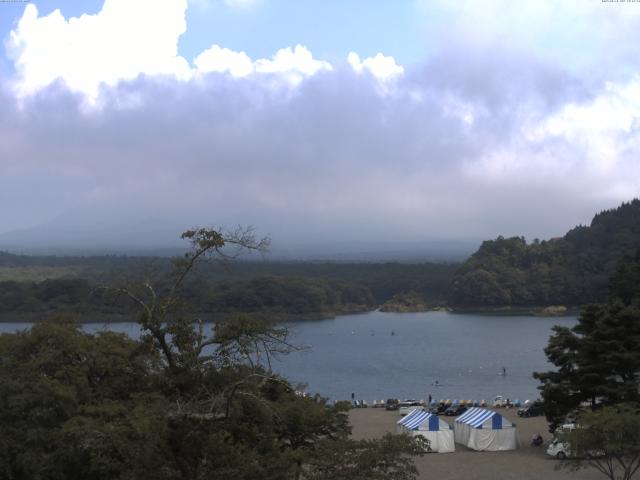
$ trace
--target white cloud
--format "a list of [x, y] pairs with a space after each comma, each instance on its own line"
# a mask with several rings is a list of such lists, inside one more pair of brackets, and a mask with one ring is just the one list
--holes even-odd
[[497, 48], [504, 46], [533, 52], [572, 70], [589, 69], [592, 76], [627, 66], [628, 61], [638, 64], [637, 45], [640, 40], [640, 4], [636, 2], [606, 2], [599, 0], [538, 0], [524, 1], [502, 0], [415, 0], [418, 14], [422, 13], [425, 33], [425, 43], [445, 49], [447, 44], [455, 43], [476, 47]]
[[640, 147], [640, 75], [624, 83], [606, 83], [604, 89], [594, 98], [586, 102], [569, 102], [557, 113], [547, 118], [535, 128], [531, 129], [527, 136], [532, 140], [539, 142], [555, 138], [565, 139], [582, 148], [591, 168], [601, 172], [613, 169], [617, 163], [625, 160], [627, 152], [637, 152]]
[[260, 59], [255, 62], [255, 71], [260, 73], [281, 75], [293, 84], [297, 84], [306, 77], [311, 76], [323, 70], [331, 71], [333, 68], [329, 62], [314, 59], [312, 54], [304, 45], [296, 45], [294, 49], [286, 48], [278, 50], [272, 59]]
[[281, 49], [275, 54], [271, 60], [265, 59], [259, 59], [256, 63], [256, 71], [264, 73], [280, 73], [292, 71], [298, 72], [305, 75], [312, 75], [323, 69], [332, 70], [331, 66], [328, 62], [315, 60], [309, 50], [304, 45], [296, 45], [295, 49], [287, 48]]
[[18, 74], [16, 81], [17, 91], [21, 97], [34, 93], [60, 79], [73, 91], [84, 93], [93, 104], [97, 99], [102, 84], [113, 86], [123, 80], [132, 80], [142, 74], [152, 76], [164, 74], [188, 81], [195, 73], [228, 73], [234, 77], [243, 77], [260, 74], [283, 80], [290, 86], [299, 85], [304, 79], [320, 72], [332, 70], [331, 63], [313, 58], [312, 52], [302, 45], [280, 49], [269, 59], [252, 60], [247, 54], [214, 45], [194, 58], [195, 69], [182, 57], [178, 55], [178, 39], [186, 30], [185, 15], [188, 0], [177, 0], [158, 2], [154, 0], [106, 0], [101, 11], [97, 14], [65, 19], [58, 9], [46, 16], [39, 16], [36, 5], [28, 4], [15, 30], [10, 33], [6, 43], [7, 54], [13, 61]]
[[100, 12], [94, 15], [84, 15], [66, 20], [58, 9], [46, 16], [39, 16], [37, 8], [34, 4], [28, 4], [16, 28], [11, 32], [6, 42], [8, 56], [12, 59], [19, 76], [18, 88], [21, 95], [29, 94], [59, 79], [65, 82], [71, 90], [83, 92], [95, 98], [101, 84], [114, 85], [121, 80], [134, 78], [141, 74], [152, 75], [167, 74], [182, 78], [189, 76], [188, 62], [177, 54], [177, 40], [186, 29], [185, 14], [187, 6], [186, 0], [163, 1], [147, 0], [106, 0]]
[[[24, 114], [0, 111], [0, 191], [14, 200], [0, 205], [0, 217], [8, 219], [4, 229], [19, 226], [20, 219], [52, 217], [83, 204], [86, 216], [97, 210], [116, 220], [123, 215], [184, 218], [184, 212], [191, 215], [189, 223], [250, 223], [283, 236], [309, 240], [321, 235], [361, 239], [361, 235], [407, 237], [515, 234], [531, 236], [558, 235], [579, 221], [587, 221], [593, 212], [628, 199], [640, 186], [639, 144], [634, 144], [634, 110], [608, 122], [628, 151], [616, 151], [616, 162], [603, 171], [591, 167], [585, 141], [593, 134], [605, 139], [610, 132], [585, 119], [583, 130], [572, 124], [580, 120], [580, 111], [567, 117], [562, 128], [546, 126], [573, 108], [594, 108], [601, 96], [610, 98], [612, 111], [636, 98], [633, 89], [598, 91], [590, 100], [574, 101], [563, 77], [554, 85], [543, 76], [519, 89], [506, 88], [504, 67], [485, 58], [471, 69], [452, 73], [437, 62], [418, 72], [408, 71], [394, 88], [394, 95], [380, 96], [377, 78], [339, 68], [297, 86], [296, 95], [281, 95], [267, 80], [296, 65], [247, 74], [251, 81], [240, 81], [231, 74], [206, 74], [191, 83], [150, 77], [106, 88], [107, 99], [136, 98], [132, 108], [122, 109], [116, 101], [105, 101], [102, 109], [87, 116], [77, 110], [74, 98], [53, 87], [25, 100]], [[551, 86], [561, 99], [551, 105], [533, 101]], [[550, 219], [546, 213], [559, 205], [564, 208]], [[536, 75], [519, 65], [526, 79]], [[543, 132], [537, 138], [526, 134], [537, 129]]]
[[[543, 44], [558, 35], [526, 37], [526, 22], [534, 22], [536, 31], [547, 32], [549, 12], [542, 8], [520, 19], [507, 0], [489, 3], [506, 7], [504, 18], [478, 12], [486, 2], [452, 2], [472, 9], [441, 23], [453, 33], [433, 43], [432, 55], [423, 64], [404, 69], [393, 57], [380, 54], [362, 59], [353, 52], [339, 68], [317, 58], [303, 45], [281, 49], [270, 58], [252, 59], [246, 54], [215, 45], [195, 57], [192, 67], [177, 52], [177, 41], [184, 29], [185, 2], [107, 0], [101, 13], [66, 20], [58, 11], [41, 18], [31, 4], [6, 43], [16, 68], [25, 110], [17, 112], [12, 98], [0, 90], [0, 194], [12, 200], [0, 204], [0, 218], [11, 220], [1, 228], [17, 227], [26, 218], [52, 217], [85, 202], [88, 212], [99, 206], [117, 218], [124, 212], [156, 216], [196, 211], [205, 222], [248, 222], [272, 231], [307, 232], [309, 237], [328, 232], [361, 238], [363, 233], [395, 235], [440, 232], [444, 235], [558, 234], [604, 207], [610, 207], [640, 191], [640, 79], [627, 76], [637, 63], [637, 54], [622, 62], [624, 51], [610, 50], [620, 68], [601, 68], [599, 55], [592, 63], [598, 74], [576, 70], [571, 60], [557, 62], [561, 52], [583, 44], [579, 35], [542, 56]], [[596, 37], [616, 39], [615, 45], [638, 45], [632, 18], [618, 31], [592, 29]], [[78, 95], [69, 95], [64, 86], [49, 84], [59, 78], [73, 91], [102, 96], [101, 109], [82, 112]], [[295, 86], [295, 95], [283, 95], [276, 85]], [[523, 30], [513, 43], [506, 40], [513, 29]], [[210, 219], [212, 204], [223, 218]], [[586, 39], [600, 49], [612, 44]], [[590, 10], [611, 11], [610, 5], [599, 5]], [[547, 216], [561, 204], [563, 213]], [[582, 16], [576, 24], [589, 25]], [[612, 14], [603, 14], [605, 25]]]
[[293, 49], [289, 47], [277, 51], [271, 59], [258, 59], [254, 61], [244, 52], [237, 52], [214, 45], [196, 57], [194, 63], [199, 73], [222, 72], [228, 73], [235, 77], [246, 77], [253, 74], [273, 75], [284, 80], [290, 85], [294, 86], [298, 85], [306, 78], [314, 75], [321, 71], [330, 71], [334, 69], [329, 62], [314, 59], [312, 54], [304, 45], [296, 45]]
[[443, 112], [447, 115], [460, 119], [465, 125], [469, 126], [473, 124], [480, 112], [470, 103], [450, 94], [448, 94], [443, 97]]
[[236, 77], [244, 77], [249, 75], [255, 71], [253, 62], [249, 56], [244, 52], [236, 52], [226, 48], [222, 48], [217, 45], [216, 44], [204, 51], [195, 58], [194, 63], [197, 69], [200, 73], [219, 72], [227, 72]]
[[366, 58], [361, 62], [359, 55], [354, 52], [350, 52], [348, 56], [348, 62], [356, 72], [360, 73], [365, 70], [369, 72], [378, 79], [382, 81], [387, 81], [397, 77], [404, 73], [404, 68], [396, 63], [395, 59], [391, 56], [385, 56], [381, 53], [379, 53], [373, 57]]
[[595, 98], [585, 103], [570, 102], [557, 114], [549, 118], [545, 123], [544, 132], [553, 135], [573, 135], [580, 133], [588, 135], [597, 134], [603, 134], [608, 135], [617, 131], [629, 133], [633, 127], [640, 128], [640, 75], [624, 84], [606, 83], [603, 91]]

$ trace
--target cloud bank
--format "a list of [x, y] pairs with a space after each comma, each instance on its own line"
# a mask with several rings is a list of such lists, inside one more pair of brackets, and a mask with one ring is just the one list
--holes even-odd
[[[6, 231], [53, 220], [81, 222], [91, 227], [152, 218], [195, 224], [252, 224], [273, 234], [275, 240], [317, 243], [363, 239], [384, 241], [522, 234], [532, 237], [556, 236], [599, 210], [636, 196], [640, 190], [640, 77], [625, 45], [640, 38], [636, 16], [619, 17], [618, 37], [611, 30], [598, 41], [613, 45], [606, 58], [617, 58], [616, 69], [594, 72], [594, 63], [560, 63], [537, 36], [521, 35], [505, 21], [490, 27], [468, 21], [482, 5], [467, 1], [467, 10], [452, 15], [444, 5], [438, 13], [449, 19], [449, 31], [433, 39], [432, 52], [422, 64], [399, 66], [393, 57], [381, 55], [362, 59], [354, 52], [341, 62], [320, 60], [302, 45], [282, 48], [269, 59], [255, 59], [215, 44], [190, 61], [178, 55], [177, 42], [185, 27], [186, 1], [157, 2], [106, 0], [101, 13], [65, 20], [58, 11], [42, 18], [31, 4], [5, 42], [8, 56], [14, 61], [16, 76], [2, 83], [0, 119], [0, 230]], [[550, 3], [539, 2], [529, 19], [545, 19]], [[585, 25], [596, 16], [590, 8], [576, 24]], [[514, 41], [500, 42], [511, 31]]]

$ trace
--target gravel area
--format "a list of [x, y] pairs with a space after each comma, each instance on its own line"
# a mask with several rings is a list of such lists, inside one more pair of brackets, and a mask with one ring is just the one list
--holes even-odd
[[[473, 480], [487, 479], [524, 480], [556, 480], [565, 479], [580, 480], [605, 479], [602, 474], [592, 469], [586, 469], [576, 472], [572, 472], [565, 469], [558, 470], [559, 461], [548, 457], [545, 452], [548, 444], [552, 437], [548, 430], [548, 426], [544, 417], [522, 418], [518, 417], [515, 410], [500, 410], [499, 412], [517, 425], [519, 447], [516, 451], [500, 452], [476, 452], [456, 443], [456, 452], [444, 454], [432, 453], [416, 459], [416, 463], [420, 471], [420, 479], [452, 480], [456, 479]], [[399, 413], [376, 408], [352, 409], [349, 415], [353, 430], [352, 437], [358, 439], [379, 437], [387, 433], [396, 433], [396, 422], [400, 419]], [[530, 447], [530, 440], [535, 433], [540, 433], [546, 441], [542, 447]], [[449, 423], [453, 422], [454, 417], [442, 417]]]

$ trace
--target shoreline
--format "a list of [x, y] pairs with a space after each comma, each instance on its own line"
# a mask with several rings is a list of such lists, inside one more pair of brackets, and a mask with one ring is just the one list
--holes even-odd
[[[365, 314], [376, 311], [376, 308], [352, 308], [339, 311], [316, 312], [300, 314], [290, 313], [223, 312], [211, 314], [191, 313], [194, 319], [200, 318], [205, 323], [219, 323], [240, 315], [273, 323], [309, 322], [332, 319], [341, 316]], [[66, 316], [81, 323], [91, 324], [96, 323], [137, 323], [136, 313], [109, 314], [97, 312], [82, 313], [69, 311], [48, 311], [46, 312], [27, 312], [5, 313], [0, 314], [0, 323], [37, 323], [57, 317], [62, 317]]]
[[[286, 323], [309, 322], [333, 319], [340, 316], [360, 315], [378, 311], [383, 313], [406, 314], [442, 312], [454, 315], [461, 314], [496, 316], [562, 317], [573, 316], [579, 316], [581, 307], [570, 307], [555, 313], [545, 313], [543, 310], [550, 307], [497, 307], [493, 308], [481, 307], [466, 307], [462, 308], [450, 307], [435, 307], [422, 310], [404, 310], [400, 311], [388, 310], [383, 310], [379, 307], [356, 307], [339, 311], [316, 312], [300, 314], [280, 312], [275, 313], [261, 313], [223, 312], [211, 314], [193, 313], [193, 318], [199, 318], [206, 323], [219, 323], [238, 315], [243, 315], [273, 323]], [[66, 316], [77, 319], [79, 323], [136, 323], [135, 314], [116, 313], [112, 314], [98, 312], [82, 313], [67, 311], [48, 311], [46, 312], [26, 312], [4, 313], [0, 314], [0, 323], [36, 323], [59, 316]]]
[[550, 305], [548, 306], [530, 306], [524, 307], [514, 306], [492, 307], [452, 307], [449, 311], [454, 314], [468, 314], [485, 315], [524, 316], [547, 317], [555, 317], [576, 316], [580, 314], [582, 306], [571, 306], [567, 307], [563, 306]]

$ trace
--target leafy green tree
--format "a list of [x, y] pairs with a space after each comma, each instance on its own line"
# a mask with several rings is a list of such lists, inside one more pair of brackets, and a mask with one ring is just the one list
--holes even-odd
[[428, 441], [417, 437], [387, 434], [379, 440], [343, 440], [339, 442], [325, 442], [320, 445], [314, 455], [309, 473], [305, 478], [312, 480], [410, 480], [415, 478], [418, 473], [411, 456], [422, 456], [428, 447]]
[[[120, 436], [134, 433], [127, 419], [136, 412], [138, 403], [150, 403], [159, 366], [157, 355], [145, 346], [122, 335], [109, 332], [92, 335], [84, 334], [74, 324], [52, 321], [34, 325], [30, 331], [0, 335], [0, 457], [0, 478], [15, 479], [50, 478], [112, 478], [107, 471], [118, 471], [124, 462], [119, 452], [128, 455], [119, 443]], [[99, 453], [106, 450], [113, 453], [105, 457]], [[99, 461], [91, 462], [93, 456]]]
[[[101, 479], [267, 479], [278, 480], [324, 478], [415, 478], [417, 472], [409, 456], [424, 452], [413, 439], [392, 437], [358, 442], [349, 439], [350, 431], [345, 404], [329, 405], [324, 398], [305, 396], [271, 370], [271, 359], [296, 349], [287, 339], [287, 330], [242, 315], [206, 331], [203, 323], [190, 315], [180, 293], [187, 277], [208, 254], [221, 261], [229, 261], [242, 249], [264, 250], [269, 240], [256, 238], [249, 229], [226, 233], [200, 228], [182, 234], [193, 246], [166, 277], [104, 290], [117, 297], [128, 299], [137, 311], [143, 334], [139, 342], [115, 333], [86, 334], [69, 320], [38, 323], [30, 331], [0, 335], [0, 480]], [[359, 477], [344, 476], [357, 470]]]
[[[567, 232], [564, 237], [527, 244], [523, 237], [505, 238], [501, 236], [494, 240], [483, 242], [479, 249], [457, 270], [451, 283], [449, 298], [454, 306], [503, 306], [584, 305], [588, 303], [606, 301], [608, 281], [622, 259], [634, 253], [640, 243], [640, 200], [635, 199], [614, 209], [596, 214], [589, 226], [579, 226]], [[633, 292], [624, 292], [627, 298]]]
[[587, 412], [580, 416], [579, 427], [563, 436], [562, 440], [568, 443], [571, 454], [566, 462], [560, 465], [573, 470], [589, 467], [594, 468], [612, 480], [630, 480], [640, 468], [640, 407], [636, 404], [619, 404], [611, 406], [607, 406], [597, 411]]

